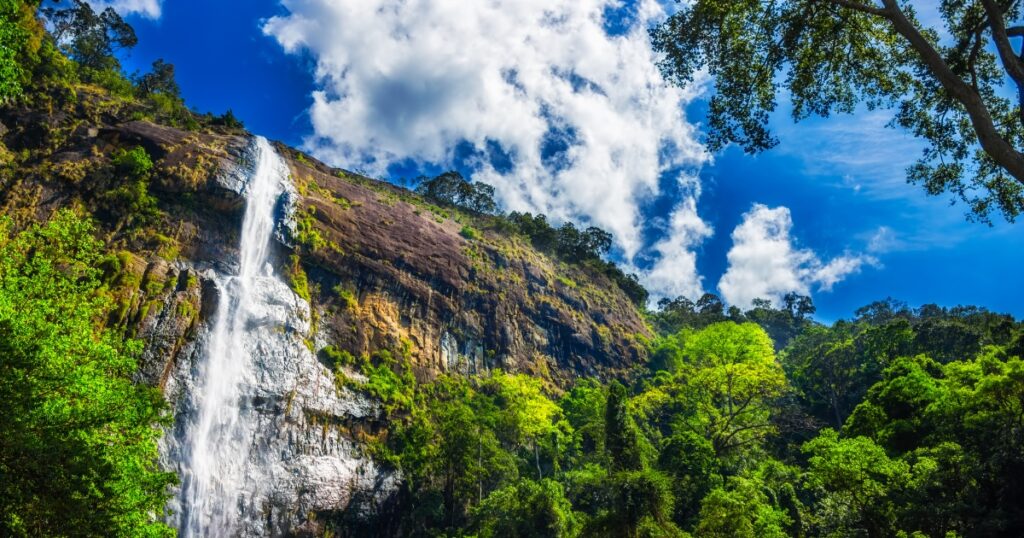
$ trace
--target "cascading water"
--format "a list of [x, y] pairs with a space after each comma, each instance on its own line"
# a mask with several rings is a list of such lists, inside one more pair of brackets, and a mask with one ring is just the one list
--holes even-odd
[[207, 357], [200, 393], [199, 419], [192, 437], [189, 483], [182, 490], [182, 505], [187, 508], [187, 519], [182, 530], [183, 536], [231, 536], [235, 516], [235, 503], [246, 501], [239, 498], [245, 476], [245, 465], [252, 445], [253, 425], [240, 408], [248, 404], [243, 395], [243, 384], [252, 383], [254, 361], [246, 342], [251, 336], [250, 318], [258, 312], [255, 293], [258, 279], [274, 279], [268, 257], [275, 220], [275, 208], [287, 171], [284, 163], [264, 138], [257, 138], [256, 145], [258, 160], [252, 177], [246, 187], [246, 204], [239, 249], [238, 276], [218, 279], [217, 284], [221, 297], [208, 344]]
[[294, 197], [285, 162], [264, 138], [256, 138], [249, 152], [253, 164], [243, 191], [246, 203], [240, 239], [237, 269], [232, 275], [206, 271], [219, 296], [216, 313], [194, 347], [190, 360], [180, 365], [168, 384], [167, 394], [175, 403], [175, 429], [166, 436], [162, 447], [165, 463], [180, 474], [181, 488], [169, 507], [172, 521], [183, 537], [264, 536], [286, 534], [312, 511], [345, 509], [355, 491], [387, 491], [390, 480], [359, 452], [340, 427], [326, 427], [373, 414], [376, 409], [364, 398], [335, 388], [332, 373], [319, 363], [306, 344], [311, 338], [309, 304], [294, 293], [273, 271], [270, 255], [282, 205]]

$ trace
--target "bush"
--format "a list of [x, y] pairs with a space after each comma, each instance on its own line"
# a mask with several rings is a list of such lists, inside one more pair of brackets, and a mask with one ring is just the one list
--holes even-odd
[[113, 180], [120, 185], [104, 194], [101, 201], [101, 207], [109, 214], [112, 219], [129, 227], [151, 223], [159, 214], [156, 199], [148, 193], [149, 181], [153, 164], [149, 156], [143, 148], [137, 147], [130, 150], [119, 149], [114, 152], [111, 162]]

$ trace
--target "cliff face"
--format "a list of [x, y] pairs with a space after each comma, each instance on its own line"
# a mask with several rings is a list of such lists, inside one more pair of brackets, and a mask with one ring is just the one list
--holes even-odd
[[299, 226], [317, 231], [321, 245], [304, 249], [303, 261], [320, 292], [313, 297], [323, 312], [323, 338], [357, 355], [380, 349], [410, 348], [413, 363], [421, 376], [429, 377], [439, 372], [469, 373], [494, 368], [548, 376], [559, 385], [578, 375], [605, 375], [628, 367], [644, 359], [638, 336], [648, 334], [635, 308], [615, 284], [602, 275], [557, 262], [529, 247], [527, 240], [489, 229], [496, 223], [494, 218], [468, 215], [432, 205], [402, 189], [293, 157], [289, 163], [301, 196], [297, 218]]
[[[471, 372], [493, 368], [533, 373], [562, 386], [576, 375], [610, 375], [645, 359], [639, 338], [648, 332], [637, 310], [611, 280], [595, 271], [559, 262], [534, 250], [526, 239], [495, 230], [494, 219], [434, 206], [404, 189], [326, 166], [288, 148], [281, 147], [300, 195], [294, 218], [301, 234], [316, 236], [316, 244], [302, 244], [301, 238], [281, 238], [295, 249], [312, 285], [312, 303], [318, 314], [319, 343], [335, 345], [357, 356], [381, 349], [409, 350], [418, 375], [425, 378], [444, 372]], [[114, 149], [141, 146], [153, 157], [154, 170], [149, 187], [165, 214], [151, 229], [125, 233], [109, 222], [110, 239], [124, 249], [131, 278], [125, 279], [128, 289], [146, 279], [150, 289], [120, 290], [132, 304], [121, 321], [145, 337], [153, 323], [137, 316], [167, 316], [167, 312], [144, 311], [159, 282], [179, 281], [166, 292], [190, 294], [191, 310], [201, 311], [202, 280], [194, 278], [189, 289], [188, 266], [228, 268], [235, 252], [242, 207], [241, 189], [249, 164], [243, 156], [250, 140], [245, 133], [190, 132], [141, 121], [121, 121], [125, 115], [97, 94], [82, 93], [75, 108], [47, 115], [33, 110], [7, 111], [0, 119], [10, 160], [30, 154], [0, 186], [3, 212], [23, 224], [45, 217], [55, 209], [79, 204], [92, 212], [115, 179], [100, 174]], [[169, 332], [165, 325], [183, 325], [185, 320], [163, 319], [158, 332]], [[290, 249], [281, 248], [278, 266], [287, 266]], [[149, 340], [150, 348], [165, 350], [170, 344]], [[174, 358], [155, 350], [146, 356]], [[150, 373], [166, 369], [147, 364]], [[182, 329], [173, 337], [187, 339]]]
[[[281, 534], [316, 527], [296, 514], [345, 512], [357, 514], [373, 509], [394, 486], [395, 475], [378, 471], [360, 447], [362, 436], [384, 429], [379, 408], [365, 396], [335, 385], [332, 371], [313, 356], [328, 345], [358, 356], [385, 350], [408, 357], [416, 375], [425, 380], [443, 373], [469, 374], [496, 368], [540, 376], [553, 388], [566, 387], [577, 375], [613, 376], [646, 359], [642, 341], [649, 333], [638, 311], [614, 283], [598, 271], [554, 260], [531, 247], [528, 240], [503, 231], [500, 219], [433, 205], [405, 189], [326, 166], [287, 147], [277, 146], [289, 170], [294, 191], [277, 218], [291, 229], [275, 236], [274, 271], [290, 276], [297, 295], [307, 299], [272, 324], [283, 351], [260, 361], [267, 366], [256, 408], [282, 452], [334, 463], [330, 466], [305, 465], [309, 473], [284, 472], [270, 524]], [[203, 349], [220, 300], [218, 279], [235, 272], [246, 182], [253, 172], [252, 139], [246, 132], [225, 129], [192, 132], [132, 119], [131, 106], [83, 87], [60, 110], [0, 109], [0, 211], [19, 228], [44, 219], [58, 209], [69, 207], [94, 216], [114, 253], [105, 266], [114, 310], [107, 324], [145, 342], [138, 379], [164, 388], [177, 420], [167, 436], [166, 463], [173, 468], [182, 426], [195, 418], [192, 394], [202, 369]], [[111, 201], [110, 193], [125, 186], [111, 156], [133, 147], [143, 147], [154, 163], [145, 185], [160, 211], [151, 223], [132, 225]]]

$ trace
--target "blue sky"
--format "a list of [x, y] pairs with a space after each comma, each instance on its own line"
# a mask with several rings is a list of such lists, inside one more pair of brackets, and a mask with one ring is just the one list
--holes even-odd
[[[791, 123], [783, 106], [773, 122], [782, 144], [767, 153], [748, 157], [734, 147], [710, 157], [700, 155], [699, 130], [707, 103], [694, 92], [659, 90], [649, 95], [650, 71], [626, 68], [607, 75], [628, 88], [618, 91], [603, 83], [601, 69], [572, 58], [555, 58], [550, 65], [579, 67], [559, 80], [571, 83], [570, 96], [547, 93], [551, 80], [529, 78], [529, 69], [548, 60], [537, 58], [501, 70], [506, 85], [537, 97], [534, 101], [501, 101], [501, 80], [465, 81], [492, 64], [474, 65], [460, 78], [463, 55], [472, 58], [480, 35], [506, 36], [494, 13], [481, 12], [467, 19], [489, 26], [482, 35], [467, 27], [445, 28], [454, 50], [444, 42], [429, 50], [432, 12], [419, 17], [391, 21], [413, 40], [422, 39], [414, 63], [400, 63], [410, 50], [375, 34], [390, 28], [356, 20], [360, 13], [333, 9], [327, 0], [288, 3], [290, 10], [277, 1], [178, 0], [163, 3], [159, 18], [129, 15], [140, 41], [124, 62], [128, 70], [143, 69], [156, 57], [172, 62], [187, 102], [200, 111], [222, 112], [230, 108], [252, 131], [307, 149], [335, 165], [373, 170], [384, 175], [408, 176], [458, 165], [468, 174], [493, 182], [511, 206], [541, 208], [559, 217], [637, 232], [619, 247], [656, 288], [719, 292], [723, 274], [733, 270], [731, 282], [757, 281], [764, 266], [790, 273], [762, 275], [811, 292], [822, 320], [843, 317], [870, 301], [889, 296], [911, 303], [975, 304], [1024, 316], [1024, 288], [1015, 270], [1024, 263], [1024, 228], [999, 222], [993, 227], [965, 221], [963, 205], [950, 206], [948, 198], [926, 197], [920, 187], [904, 184], [903, 171], [921, 147], [905, 134], [883, 127], [886, 117], [876, 112]], [[518, 51], [519, 56], [558, 54], [561, 48], [633, 61], [648, 58], [636, 28], [656, 15], [656, 4], [627, 3], [596, 29], [579, 25], [580, 40], [537, 32], [529, 40], [552, 39], [550, 46]], [[518, 121], [539, 123], [544, 156], [530, 169], [530, 131], [519, 129]], [[654, 171], [649, 160], [620, 156], [606, 163], [600, 153], [634, 149], [655, 155]], [[413, 74], [403, 80], [370, 76], [382, 62]], [[585, 181], [607, 168], [614, 181], [593, 184], [607, 189], [591, 199]], [[506, 108], [556, 100], [534, 116]], [[661, 133], [657, 149], [631, 139], [654, 129]], [[857, 267], [829, 280], [831, 261], [848, 261]], [[362, 107], [350, 107], [361, 91], [372, 93]], [[785, 233], [764, 239], [763, 233], [781, 225]], [[666, 104], [675, 106], [679, 117], [668, 122]], [[635, 201], [617, 205], [606, 199], [620, 195]], [[472, 106], [484, 119], [463, 114]], [[553, 153], [551, 143], [573, 151]], [[740, 302], [744, 295], [733, 290], [727, 295]], [[620, 138], [609, 125], [625, 131], [627, 140]], [[773, 255], [787, 256], [785, 261], [758, 258]], [[676, 274], [683, 285], [665, 285]], [[598, 140], [583, 148], [578, 139]], [[684, 207], [692, 198], [695, 212]]]

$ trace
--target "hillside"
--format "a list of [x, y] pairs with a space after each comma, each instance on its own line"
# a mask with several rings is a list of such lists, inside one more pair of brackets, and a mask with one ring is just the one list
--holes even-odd
[[[546, 374], [561, 384], [577, 375], [623, 370], [644, 360], [644, 346], [637, 340], [651, 336], [636, 308], [612, 281], [597, 272], [561, 262], [532, 248], [527, 239], [497, 230], [493, 218], [439, 206], [399, 187], [327, 167], [293, 149], [281, 147], [299, 192], [297, 220], [307, 236], [315, 234], [324, 244], [296, 244], [295, 238], [281, 238], [293, 247], [303, 271], [308, 272], [321, 330], [317, 338], [358, 356], [380, 349], [400, 350], [403, 340], [412, 343], [413, 364], [425, 379], [444, 371], [476, 372], [493, 368]], [[28, 109], [4, 110], [4, 144], [19, 158], [0, 197], [5, 213], [22, 222], [44, 220], [58, 208], [78, 205], [101, 222], [113, 248], [123, 251], [131, 277], [118, 277], [118, 282], [163, 282], [200, 267], [229, 264], [240, 219], [248, 133], [242, 132], [192, 132], [131, 119], [131, 107], [96, 88], [80, 87], [64, 111], [52, 115]], [[118, 187], [110, 176], [111, 154], [142, 146], [154, 163], [147, 193], [155, 198], [158, 215], [146, 229], [124, 230], [124, 222], [105, 209], [102, 192]], [[127, 286], [121, 292], [130, 304], [120, 320], [132, 331], [150, 325], [160, 311], [141, 311], [151, 301], [167, 302], [167, 298]], [[277, 261], [279, 271], [293, 270], [288, 259], [293, 250], [283, 243]], [[481, 232], [471, 240], [460, 234], [467, 225]], [[184, 320], [164, 319], [161, 324], [179, 325]], [[201, 292], [191, 300], [207, 303]], [[195, 295], [193, 289], [174, 292]]]
[[[848, 319], [822, 324], [809, 297], [792, 292], [742, 308], [711, 295], [663, 299], [653, 311], [640, 281], [607, 260], [614, 239], [601, 229], [549, 224], [545, 216], [499, 212], [492, 188], [452, 172], [419, 180], [414, 190], [326, 164], [299, 150], [247, 131], [233, 114], [201, 114], [185, 106], [169, 63], [126, 77], [114, 55], [114, 45], [130, 47], [135, 35], [113, 9], [97, 13], [84, 1], [50, 12], [35, 2], [0, 0], [0, 142], [0, 402], [0, 536], [218, 536], [687, 537], [1020, 536], [1024, 528], [1024, 322], [980, 307], [909, 306], [890, 298], [861, 307]], [[39, 16], [71, 37], [60, 40], [47, 31]]]

